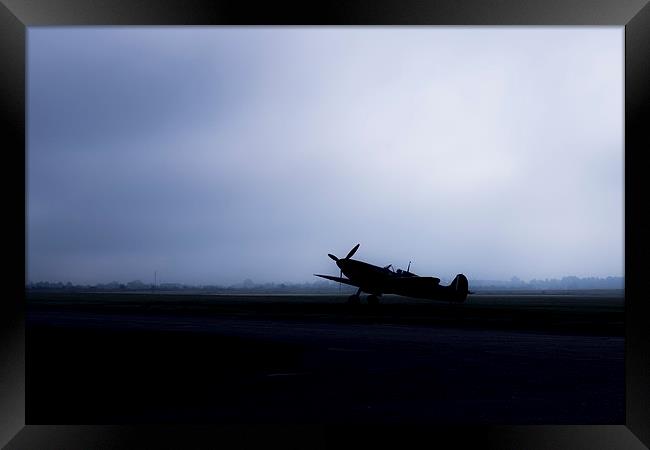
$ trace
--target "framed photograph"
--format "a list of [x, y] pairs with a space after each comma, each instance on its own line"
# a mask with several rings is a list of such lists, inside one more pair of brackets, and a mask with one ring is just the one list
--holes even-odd
[[235, 3], [12, 2], [2, 0], [3, 101], [12, 149], [10, 210], [17, 238], [7, 313], [3, 315], [2, 442], [7, 448], [212, 447], [217, 443], [329, 446], [340, 443], [413, 445], [430, 441], [494, 448], [643, 448], [650, 444], [647, 307], [643, 300], [641, 260], [648, 247], [643, 224], [641, 157], [649, 142], [642, 118], [647, 111], [650, 44], [650, 8], [646, 2], [575, 1], [550, 6], [540, 2], [448, 2], [249, 7]]

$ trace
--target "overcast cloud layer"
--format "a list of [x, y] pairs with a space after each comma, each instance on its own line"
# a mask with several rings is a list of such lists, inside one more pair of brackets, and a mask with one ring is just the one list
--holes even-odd
[[153, 279], [154, 269], [163, 282], [208, 283], [314, 281], [313, 273], [337, 273], [328, 251], [342, 257], [357, 243], [362, 244], [355, 258], [404, 268], [411, 259], [413, 272], [447, 279], [461, 272], [474, 279], [547, 278], [566, 276], [620, 276], [624, 274], [623, 107], [623, 27], [505, 28], [492, 27], [242, 28], [37, 28], [28, 29], [28, 108], [27, 233], [28, 279], [88, 283]]

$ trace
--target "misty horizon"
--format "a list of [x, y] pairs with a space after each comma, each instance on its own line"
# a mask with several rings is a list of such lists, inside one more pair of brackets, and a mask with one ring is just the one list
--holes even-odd
[[[197, 284], [191, 284], [157, 278], [147, 281], [137, 278], [132, 278], [127, 280], [112, 280], [108, 282], [88, 283], [81, 283], [75, 284], [65, 280], [46, 280], [28, 281], [26, 286], [45, 285], [100, 286], [115, 285], [125, 285], [133, 284], [148, 288], [154, 286], [158, 287], [171, 286], [198, 287], [212, 286], [217, 287], [242, 287], [285, 286], [338, 286], [337, 282], [329, 280], [317, 279], [300, 283], [278, 280], [259, 283], [247, 277], [236, 283], [228, 284], [213, 283]], [[598, 277], [577, 277], [573, 275], [567, 275], [557, 278], [533, 278], [525, 281], [516, 276], [507, 279], [494, 279], [490, 280], [482, 279], [470, 279], [470, 283], [474, 282], [484, 287], [487, 283], [495, 283], [506, 286], [527, 285], [534, 285], [538, 283], [577, 282], [595, 285], [602, 282], [617, 283], [624, 283], [625, 277], [616, 276]], [[441, 278], [441, 283], [446, 284], [452, 281], [453, 277]], [[353, 290], [357, 288], [348, 288]]]
[[87, 285], [132, 280], [153, 281], [155, 270], [161, 280], [190, 285], [233, 285], [247, 278], [259, 283], [310, 283], [314, 273], [339, 274], [328, 253], [343, 256], [357, 243], [362, 244], [354, 258], [381, 266], [408, 267], [419, 275], [449, 279], [462, 272], [471, 280], [558, 279], [567, 276], [606, 278], [624, 276], [623, 27], [30, 27], [27, 31], [27, 94], [26, 279]]

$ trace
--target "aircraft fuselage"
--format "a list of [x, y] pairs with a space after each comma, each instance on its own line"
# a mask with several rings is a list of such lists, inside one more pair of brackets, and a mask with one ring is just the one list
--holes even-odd
[[374, 265], [361, 261], [350, 259], [342, 259], [336, 262], [342, 273], [359, 287], [361, 291], [374, 295], [393, 294], [425, 299], [458, 302], [463, 302], [467, 298], [468, 288], [467, 278], [460, 273], [449, 286], [439, 285], [440, 279], [433, 277], [421, 277], [409, 272], [396, 273], [386, 268]]

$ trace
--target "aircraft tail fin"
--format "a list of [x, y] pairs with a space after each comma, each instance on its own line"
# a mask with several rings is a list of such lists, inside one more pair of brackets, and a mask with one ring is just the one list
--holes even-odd
[[469, 293], [469, 287], [468, 280], [466, 276], [462, 274], [458, 274], [451, 283], [450, 286], [453, 290], [460, 301], [464, 301]]

